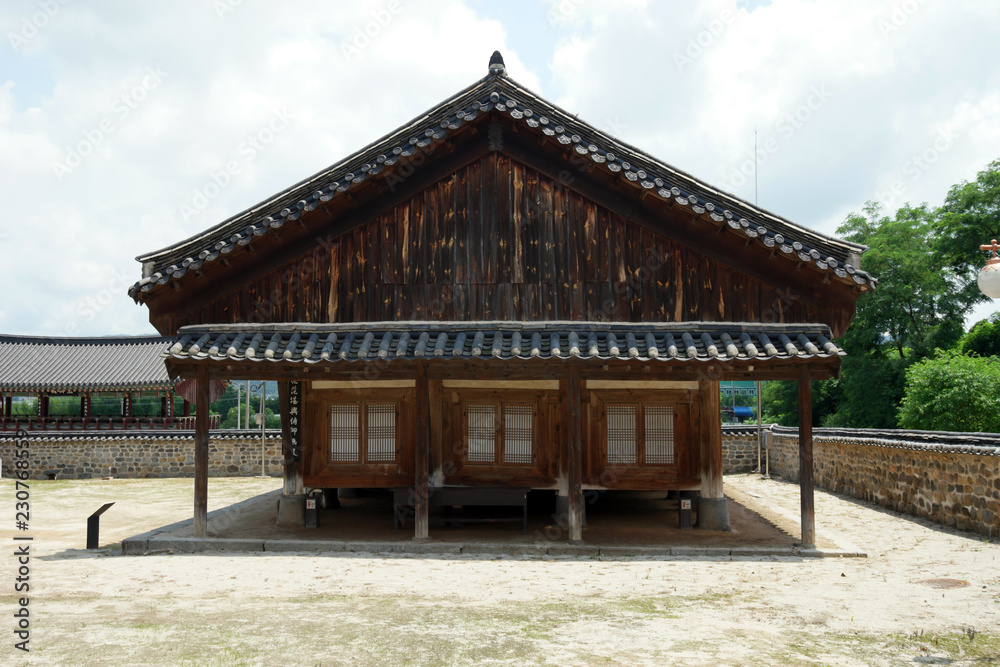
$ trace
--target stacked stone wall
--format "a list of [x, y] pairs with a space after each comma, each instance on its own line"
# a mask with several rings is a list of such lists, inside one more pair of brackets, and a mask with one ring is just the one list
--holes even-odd
[[[892, 510], [928, 519], [934, 522], [989, 536], [1000, 536], [1000, 448], [896, 441], [858, 437], [826, 437], [820, 432], [814, 434], [813, 455], [814, 485], [819, 488], [870, 502]], [[769, 442], [771, 475], [797, 482], [799, 478], [799, 446], [795, 429], [782, 429], [772, 433]]]
[[[865, 500], [893, 510], [926, 518], [938, 523], [991, 536], [1000, 536], [1000, 447], [938, 445], [931, 442], [916, 443], [866, 437], [863, 430], [852, 436], [826, 436], [817, 428], [813, 448], [815, 487]], [[59, 435], [48, 433], [27, 434], [29, 479], [84, 479], [108, 477], [194, 477], [194, 438], [188, 434], [117, 434], [102, 435]], [[261, 475], [261, 440], [259, 435], [215, 433], [209, 440], [209, 475], [217, 477]], [[796, 430], [773, 428], [766, 435], [771, 475], [798, 482], [798, 444]], [[756, 434], [749, 429], [723, 431], [724, 473], [748, 473], [756, 468]], [[271, 432], [265, 439], [264, 452], [266, 475], [281, 476], [282, 463], [279, 434]], [[0, 438], [3, 477], [12, 477], [22, 442], [11, 433]]]
[[757, 469], [757, 449], [758, 445], [756, 432], [749, 433], [744, 431], [733, 433], [727, 433], [724, 429], [723, 438], [723, 474], [735, 474], [748, 473]]
[[[27, 442], [29, 478], [34, 479], [58, 479], [184, 477], [194, 477], [194, 436], [177, 434], [140, 436], [116, 434], [104, 436], [79, 436], [29, 432], [24, 439], [13, 438], [13, 433], [0, 440], [0, 454], [3, 464], [3, 477], [11, 477], [15, 469], [15, 448], [24, 448], [19, 443]], [[221, 436], [213, 433], [209, 441], [209, 475], [215, 477], [256, 476], [261, 475], [262, 449], [260, 436]], [[276, 433], [265, 436], [263, 456], [266, 474], [270, 476], [281, 476], [282, 470], [281, 443]]]

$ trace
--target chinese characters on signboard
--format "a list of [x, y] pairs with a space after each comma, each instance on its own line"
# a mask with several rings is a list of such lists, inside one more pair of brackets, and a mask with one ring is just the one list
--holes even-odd
[[288, 421], [290, 429], [290, 437], [293, 460], [297, 462], [300, 458], [300, 425], [301, 403], [301, 382], [289, 382], [289, 417]]

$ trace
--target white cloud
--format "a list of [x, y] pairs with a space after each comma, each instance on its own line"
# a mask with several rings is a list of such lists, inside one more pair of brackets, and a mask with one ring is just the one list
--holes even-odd
[[[894, 2], [776, 0], [769, 4], [714, 0], [691, 10], [672, 3], [553, 0], [545, 5], [496, 8], [474, 0], [335, 3], [307, 1], [277, 6], [227, 0], [222, 13], [213, 2], [141, 3], [110, 0], [100, 3], [65, 3], [19, 51], [4, 45], [0, 85], [0, 192], [9, 209], [0, 227], [0, 282], [17, 286], [0, 311], [0, 331], [57, 335], [76, 322], [82, 335], [150, 331], [146, 310], [133, 304], [122, 288], [90, 318], [88, 300], [107, 299], [120, 275], [140, 276], [134, 256], [170, 244], [208, 227], [359, 149], [483, 76], [492, 50], [502, 50], [510, 76], [592, 123], [691, 173], [752, 200], [752, 179], [733, 178], [752, 156], [754, 126], [761, 142], [775, 141], [760, 169], [760, 204], [794, 220], [831, 232], [847, 213], [903, 178], [906, 200], [939, 203], [950, 185], [975, 173], [1000, 154], [1000, 79], [991, 50], [1000, 37], [1000, 11], [995, 3], [918, 3], [918, 11], [894, 15]], [[956, 127], [955, 141], [913, 180], [907, 162], [933, 145], [939, 127]], [[0, 22], [3, 34], [21, 30], [37, 9], [37, 2], [13, 2]], [[60, 180], [52, 167], [75, 151], [89, 153]], [[544, 29], [510, 17], [544, 17]], [[271, 127], [277, 113], [288, 115], [279, 131]], [[184, 214], [201, 192], [204, 206]], [[164, 73], [153, 87], [150, 72]]]

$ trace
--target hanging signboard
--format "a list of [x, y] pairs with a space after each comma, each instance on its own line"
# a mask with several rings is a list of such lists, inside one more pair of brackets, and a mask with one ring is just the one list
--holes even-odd
[[289, 382], [289, 419], [288, 419], [293, 460], [298, 462], [300, 458], [300, 427], [301, 405], [301, 382]]

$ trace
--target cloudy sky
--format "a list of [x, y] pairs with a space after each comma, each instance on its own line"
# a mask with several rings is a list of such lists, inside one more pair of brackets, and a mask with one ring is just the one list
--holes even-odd
[[[952, 184], [971, 178], [1000, 154], [1000, 3], [990, 0], [721, 0], [686, 2], [559, 0], [548, 2], [405, 0], [340, 1], [178, 0], [154, 3], [129, 0], [6, 0], [0, 17], [0, 195], [7, 211], [0, 225], [0, 333], [58, 336], [154, 333], [144, 308], [132, 303], [125, 291], [141, 275], [135, 256], [188, 237], [352, 153], [485, 75], [492, 50], [502, 51], [510, 77], [587, 121], [673, 165], [801, 224], [832, 234], [847, 214], [876, 199], [892, 212], [904, 202], [940, 204]], [[759, 170], [757, 194], [752, 173], [756, 127]], [[999, 307], [992, 302], [976, 313], [984, 316]]]

